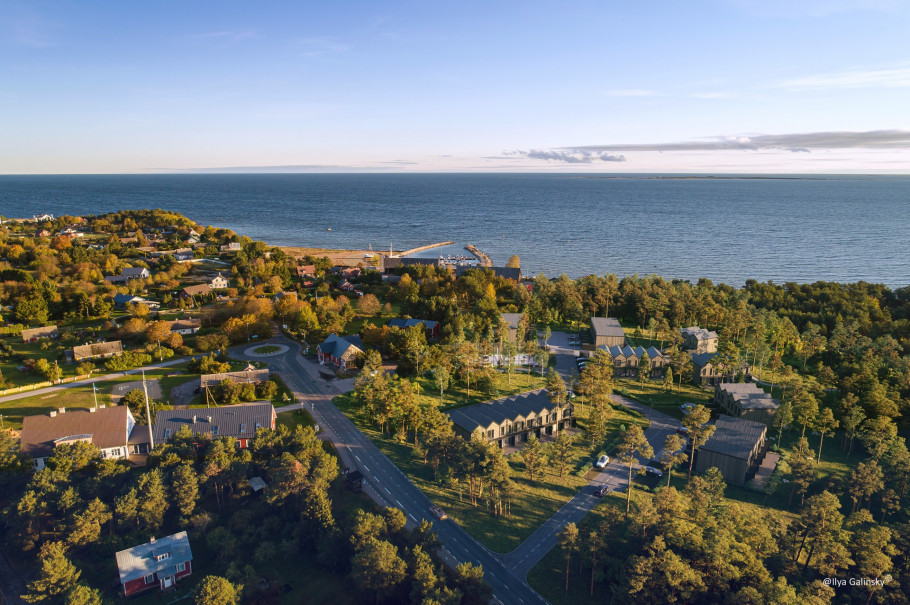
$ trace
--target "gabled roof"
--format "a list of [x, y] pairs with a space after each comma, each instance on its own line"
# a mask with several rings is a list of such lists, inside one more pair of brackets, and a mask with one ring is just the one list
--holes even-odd
[[138, 267], [128, 267], [121, 270], [120, 277], [140, 277], [145, 274], [148, 274], [148, 270], [144, 268]]
[[426, 330], [431, 330], [437, 326], [437, 322], [429, 320], [417, 319], [408, 319], [394, 318], [389, 320], [388, 325], [391, 327], [407, 328], [422, 324]]
[[691, 355], [692, 361], [695, 366], [699, 368], [703, 368], [707, 364], [718, 354], [716, 353], [703, 353], [699, 354], [695, 354]]
[[[186, 531], [182, 531], [175, 534], [140, 545], [116, 553], [116, 558], [121, 584], [153, 574], [165, 575], [178, 573], [175, 565], [193, 560], [193, 557]], [[156, 557], [169, 552], [168, 558], [158, 561]]]
[[193, 434], [201, 434], [213, 437], [231, 436], [237, 438], [254, 438], [258, 425], [263, 428], [271, 428], [274, 409], [270, 403], [257, 402], [216, 408], [196, 408], [173, 410], [161, 410], [156, 413], [154, 427], [154, 440], [156, 444], [165, 442], [172, 438], [182, 426], [188, 426]]
[[701, 446], [702, 450], [726, 455], [740, 459], [748, 460], [752, 451], [765, 434], [767, 429], [766, 425], [762, 423], [740, 418], [735, 418], [725, 415], [720, 415], [715, 424], [716, 428], [714, 433], [705, 444]]
[[73, 359], [77, 361], [86, 358], [102, 356], [109, 356], [119, 354], [123, 352], [121, 340], [98, 343], [94, 343], [83, 345], [73, 347]]
[[[333, 333], [328, 336], [323, 342], [319, 344], [317, 348], [324, 354], [328, 354], [335, 358], [341, 358], [352, 348], [362, 351], [362, 342], [358, 336], [352, 336], [340, 337]], [[356, 343], [359, 342], [359, 347]]]
[[207, 294], [211, 292], [213, 287], [208, 283], [207, 283], [184, 287], [181, 292], [186, 296], [191, 296]]
[[171, 331], [175, 331], [189, 329], [199, 329], [201, 326], [201, 318], [184, 318], [186, 319], [176, 320], [172, 323], [170, 327]]
[[504, 422], [522, 417], [527, 418], [530, 414], [539, 415], [549, 411], [553, 406], [548, 397], [547, 389], [539, 389], [479, 404], [463, 407], [447, 412], [454, 424], [458, 425], [470, 433], [479, 428], [484, 429], [493, 424], [500, 425]]
[[117, 294], [113, 297], [113, 301], [115, 305], [123, 305], [131, 303], [131, 302], [145, 300], [141, 297], [129, 294]]
[[640, 346], [633, 348], [628, 345], [621, 347], [614, 345], [608, 347], [603, 345], [599, 348], [606, 350], [612, 358], [623, 357], [627, 359], [633, 357], [640, 359], [646, 352], [651, 360], [659, 358], [665, 357], [662, 353], [653, 346], [646, 349]]
[[683, 335], [690, 335], [694, 337], [698, 340], [717, 339], [718, 335], [716, 332], [695, 326], [691, 327], [681, 328], [680, 331]]
[[59, 335], [58, 327], [55, 324], [50, 326], [39, 327], [33, 328], [23, 329], [21, 335], [24, 341], [34, 338], [48, 337], [49, 338], [54, 337]]
[[126, 446], [129, 439], [129, 425], [133, 423], [131, 414], [126, 406], [115, 406], [99, 409], [94, 412], [83, 410], [75, 410], [58, 413], [53, 417], [46, 415], [24, 416], [21, 434], [21, 452], [35, 459], [52, 455], [55, 442], [63, 438], [74, 439], [78, 436], [89, 436], [92, 443], [101, 449]]
[[777, 400], [772, 398], [769, 394], [759, 387], [754, 383], [722, 383], [717, 385], [716, 390], [723, 391], [729, 393], [733, 400], [737, 402], [743, 410], [766, 409], [776, 410], [779, 404]]
[[617, 319], [613, 318], [591, 317], [590, 322], [592, 329], [597, 336], [620, 336], [624, 338], [625, 334]]

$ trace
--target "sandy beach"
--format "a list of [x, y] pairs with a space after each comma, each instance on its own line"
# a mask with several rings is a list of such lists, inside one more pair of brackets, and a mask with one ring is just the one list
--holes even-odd
[[[328, 257], [335, 265], [356, 266], [361, 263], [368, 264], [368, 256], [372, 252], [368, 250], [345, 250], [290, 246], [283, 246], [279, 248], [284, 251], [288, 256], [295, 258], [302, 258], [308, 255], [318, 257]], [[388, 251], [373, 251], [372, 255], [389, 255]]]

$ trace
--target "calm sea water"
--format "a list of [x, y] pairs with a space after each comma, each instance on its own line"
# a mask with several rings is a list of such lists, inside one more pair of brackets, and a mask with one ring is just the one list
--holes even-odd
[[910, 177], [722, 178], [602, 178], [591, 175], [501, 175], [451, 174], [411, 175], [338, 174], [68, 176], [0, 176], [0, 214], [13, 218], [44, 212], [73, 215], [139, 208], [163, 208], [180, 212], [201, 223], [226, 227], [272, 244], [341, 248], [405, 249], [439, 241], [456, 241], [443, 253], [457, 253], [470, 242], [488, 253], [500, 265], [512, 254], [519, 254], [524, 274], [583, 276], [587, 274], [658, 274], [668, 278], [697, 279], [701, 277], [738, 286], [747, 279], [806, 282], [821, 280], [848, 282], [863, 280], [899, 287], [909, 284]]

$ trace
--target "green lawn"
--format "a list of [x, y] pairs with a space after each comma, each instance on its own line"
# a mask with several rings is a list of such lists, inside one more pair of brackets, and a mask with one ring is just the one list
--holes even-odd
[[[472, 507], [462, 486], [448, 487], [434, 481], [431, 466], [425, 465], [413, 446], [396, 442], [393, 437], [381, 434], [373, 424], [359, 414], [351, 393], [334, 398], [333, 402], [433, 501], [444, 508], [451, 517], [473, 536], [493, 551], [505, 553], [514, 549], [576, 494], [589, 481], [575, 474], [575, 470], [593, 462], [596, 451], [579, 435], [563, 477], [558, 477], [558, 470], [552, 463], [532, 484], [520, 456], [514, 454], [507, 457], [516, 489], [511, 505], [511, 517], [497, 517], [490, 514], [482, 503]], [[610, 437], [616, 436], [620, 425], [643, 421], [637, 414], [617, 408], [610, 422]], [[583, 429], [585, 418], [579, 418], [579, 424]]]
[[477, 390], [473, 384], [468, 398], [468, 392], [464, 385], [453, 380], [449, 387], [440, 401], [439, 390], [433, 383], [431, 379], [424, 377], [419, 380], [422, 405], [438, 405], [444, 410], [452, 409], [463, 406], [488, 401], [496, 398], [541, 388], [545, 387], [545, 380], [536, 373], [530, 374], [516, 372], [512, 374], [510, 386], [508, 377], [503, 373], [497, 373], [495, 388], [496, 394], [492, 396], [488, 396]]
[[280, 350], [281, 347], [274, 345], [265, 345], [254, 348], [253, 352], [257, 354], [264, 354], [273, 353]]
[[646, 381], [642, 384], [633, 379], [616, 379], [614, 392], [650, 406], [659, 411], [677, 418], [682, 418], [682, 413], [679, 408], [680, 404], [687, 402], [712, 406], [713, 392], [692, 384], [684, 382], [678, 392], [678, 384], [669, 392], [664, 389], [661, 381]]
[[314, 421], [310, 413], [305, 410], [295, 410], [277, 414], [277, 423], [286, 426], [292, 433], [298, 425], [305, 426], [314, 426]]

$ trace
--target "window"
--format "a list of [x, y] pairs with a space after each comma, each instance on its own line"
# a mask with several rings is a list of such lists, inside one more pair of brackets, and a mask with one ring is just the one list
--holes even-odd
[[246, 424], [240, 424], [240, 427], [239, 432], [241, 433], [245, 433], [246, 431]]
[[121, 449], [119, 448], [114, 448], [111, 452], [111, 456], [116, 457], [120, 457], [121, 453]]
[[155, 578], [154, 579], [154, 574], [150, 574], [144, 577], [144, 584], [148, 585], [153, 583]]
[[218, 429], [219, 429], [218, 425], [214, 425], [213, 428], [213, 435], [216, 436], [218, 435]]
[[186, 563], [184, 562], [185, 563], [180, 563], [176, 565], [176, 569], [178, 573], [184, 572], [186, 569]]
[[165, 428], [164, 433], [164, 439], [166, 440], [170, 438], [171, 433], [171, 429], [169, 428]]
[[168, 559], [170, 557], [170, 553], [161, 553], [163, 554], [156, 555], [155, 559], [160, 562], [160, 561]]
[[255, 425], [255, 427], [257, 430], [261, 428], [261, 423], [257, 422]]

